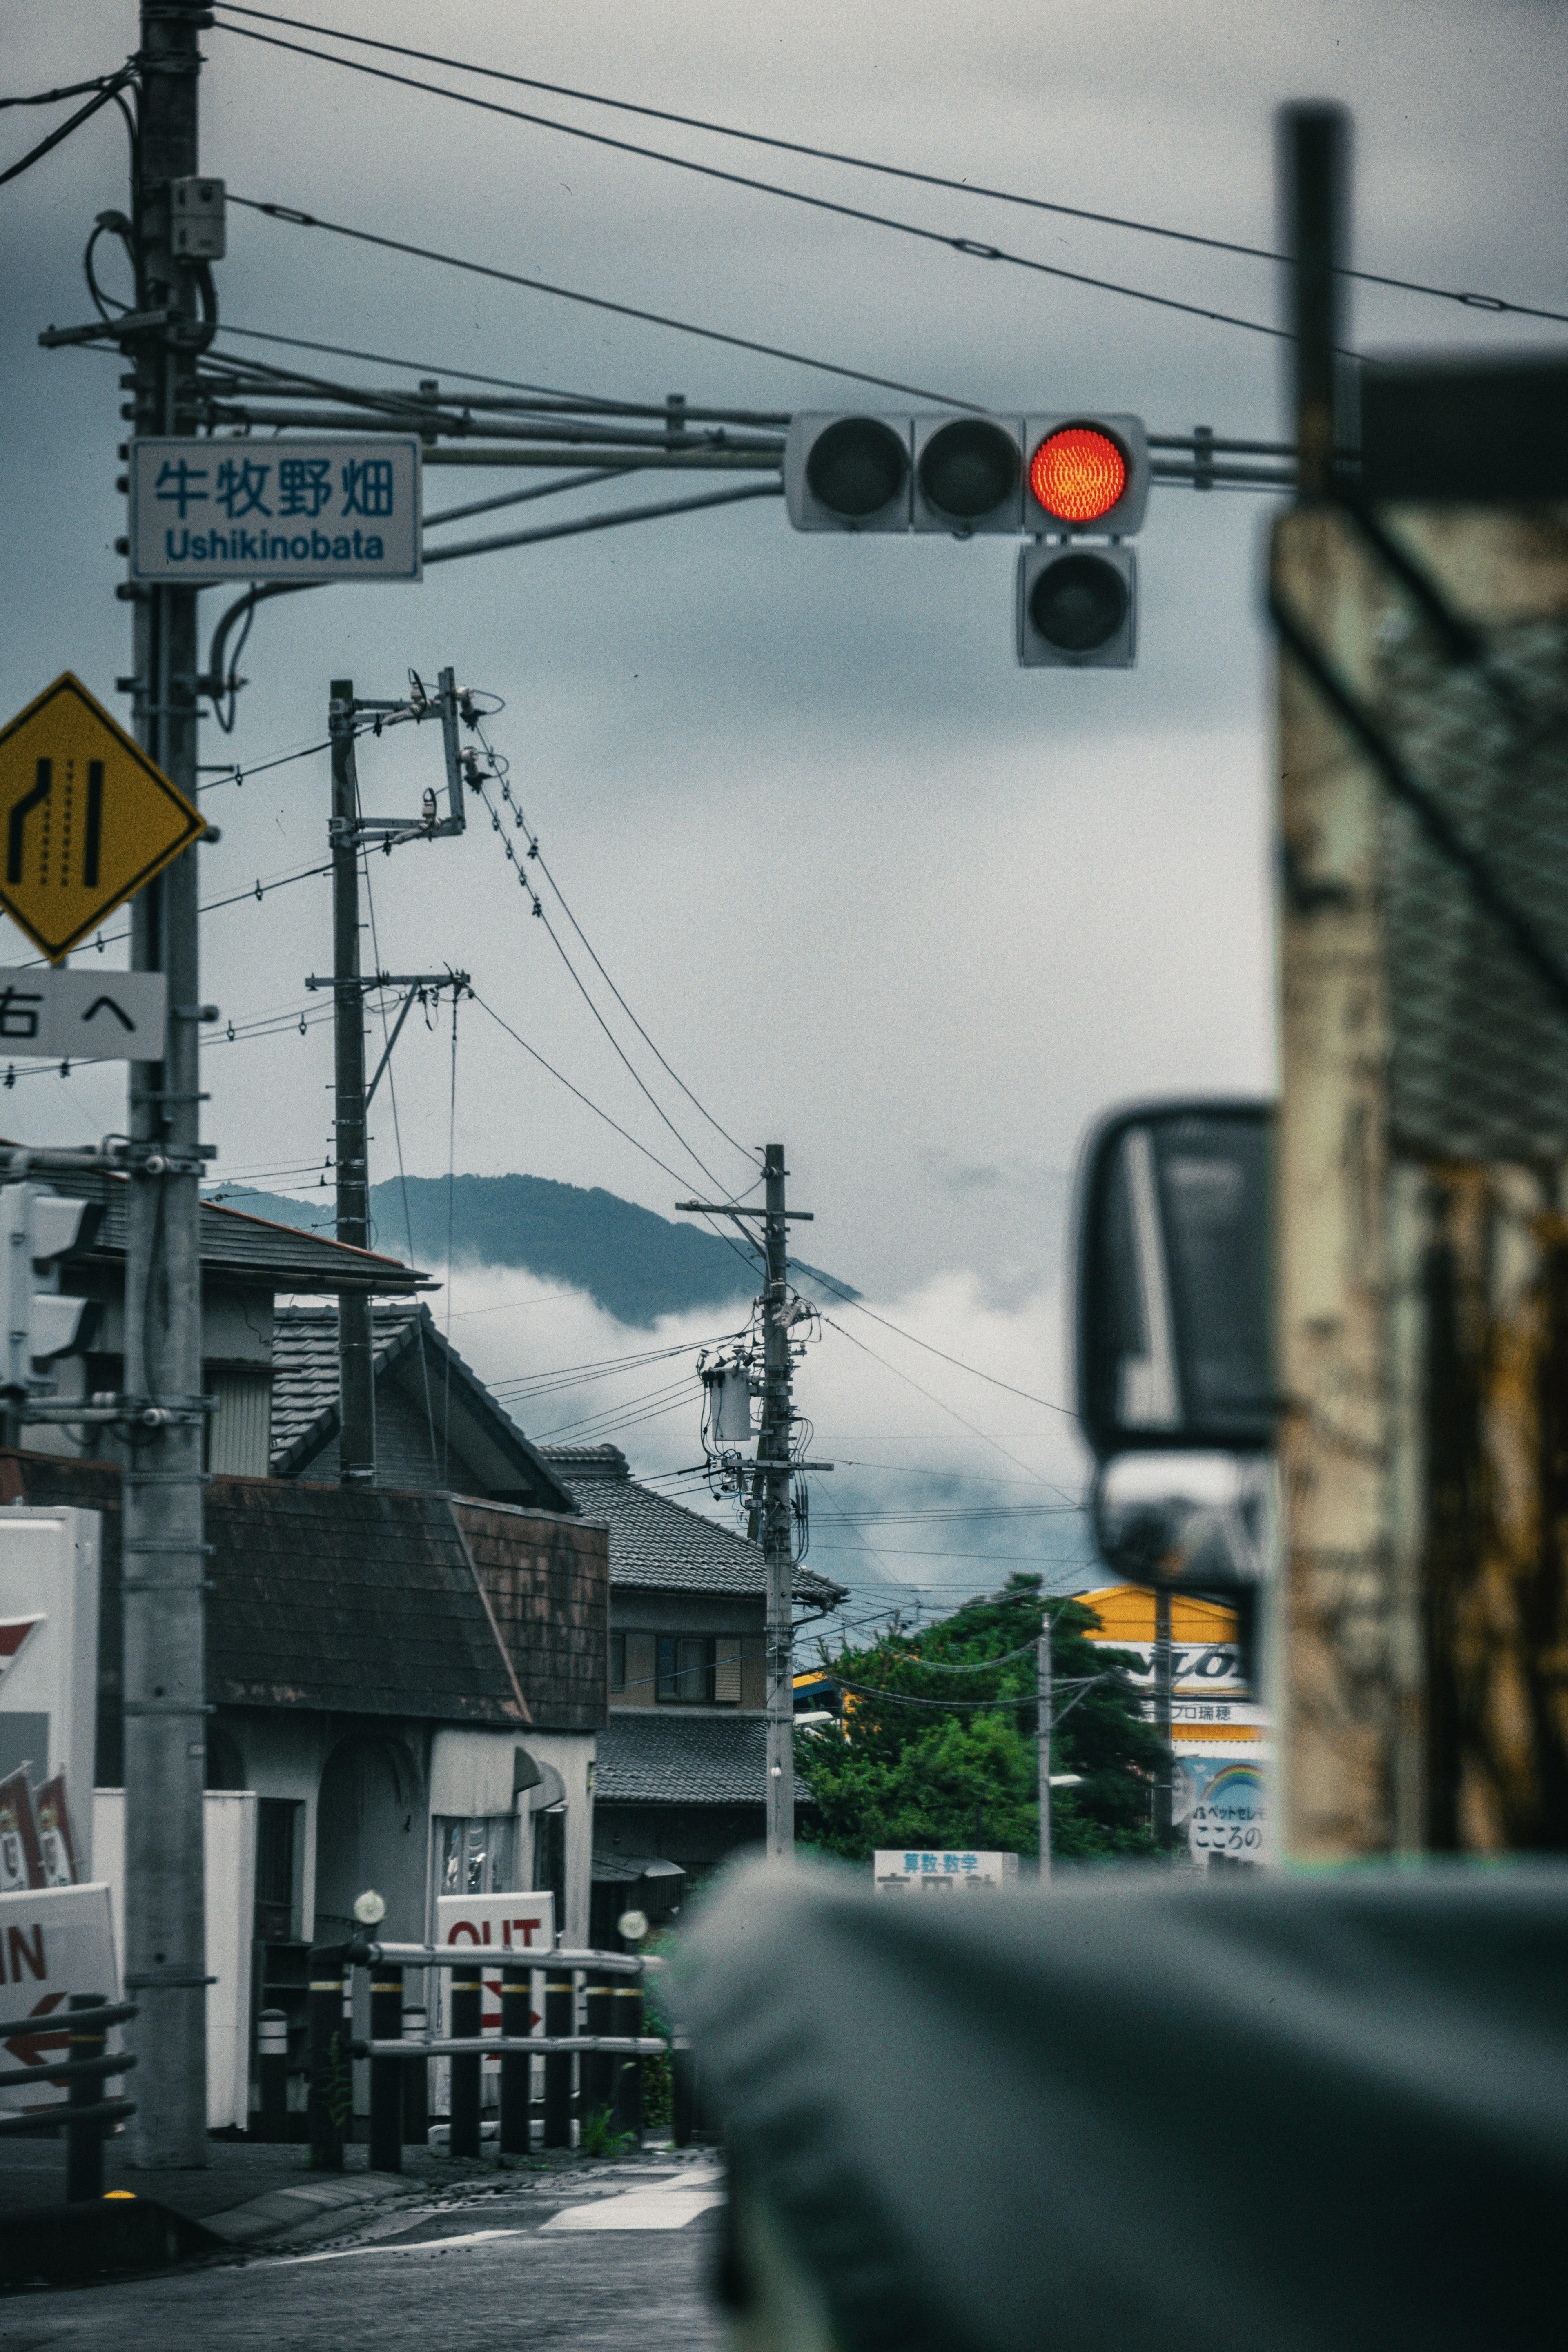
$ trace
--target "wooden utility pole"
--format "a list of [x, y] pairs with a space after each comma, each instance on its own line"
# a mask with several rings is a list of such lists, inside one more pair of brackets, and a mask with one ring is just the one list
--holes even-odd
[[[126, 1831], [125, 1988], [142, 2012], [132, 2028], [138, 2062], [133, 2145], [147, 2168], [195, 2168], [207, 2163], [204, 1826], [205, 1693], [202, 1324], [199, 1236], [200, 1110], [197, 845], [193, 845], [132, 901], [132, 966], [169, 976], [163, 1060], [131, 1064], [123, 1386], [132, 1396], [164, 1416], [159, 1437], [129, 1454], [123, 1490], [124, 1772]], [[142, 0], [140, 30], [140, 184], [132, 191], [140, 260], [139, 310], [169, 312], [170, 323], [139, 340], [134, 376], [134, 430], [142, 436], [193, 434], [199, 330], [197, 273], [175, 257], [171, 184], [198, 173], [199, 7], [175, 0]], [[197, 593], [193, 587], [159, 584], [135, 590], [135, 717], [142, 746], [188, 801], [196, 793]]]

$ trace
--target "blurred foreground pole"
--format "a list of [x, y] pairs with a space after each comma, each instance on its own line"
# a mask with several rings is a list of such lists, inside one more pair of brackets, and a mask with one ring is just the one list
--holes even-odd
[[1053, 1710], [1052, 1630], [1047, 1612], [1042, 1615], [1041, 1631], [1037, 1643], [1037, 1718], [1038, 1877], [1048, 1881], [1051, 1872], [1051, 1757]]
[[1283, 119], [1287, 230], [1295, 242], [1296, 396], [1304, 502], [1273, 530], [1268, 603], [1279, 638], [1277, 919], [1281, 1096], [1275, 1161], [1275, 1327], [1281, 1407], [1280, 1846], [1294, 1858], [1561, 1848], [1568, 1842], [1568, 731], [1560, 682], [1568, 656], [1568, 506], [1561, 428], [1568, 376], [1543, 360], [1387, 363], [1363, 374], [1357, 415], [1334, 414], [1335, 260], [1346, 252], [1342, 126], [1329, 110], [1290, 109]]

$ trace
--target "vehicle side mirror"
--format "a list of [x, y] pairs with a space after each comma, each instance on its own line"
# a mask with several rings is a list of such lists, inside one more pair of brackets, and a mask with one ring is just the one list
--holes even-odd
[[1097, 1461], [1135, 1452], [1257, 1454], [1271, 1444], [1275, 1408], [1269, 1324], [1269, 1106], [1261, 1103], [1211, 1101], [1154, 1104], [1116, 1113], [1092, 1133], [1080, 1166], [1076, 1211], [1078, 1411]]

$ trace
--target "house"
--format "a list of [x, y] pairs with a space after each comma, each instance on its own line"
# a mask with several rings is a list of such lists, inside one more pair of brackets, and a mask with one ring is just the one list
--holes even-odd
[[[689, 1882], [765, 1833], [766, 1573], [761, 1549], [725, 1525], [707, 1518], [631, 1478], [626, 1455], [616, 1446], [553, 1447], [544, 1443], [539, 1452], [584, 1515], [607, 1524], [609, 1538], [609, 1711], [595, 1763], [595, 1881], [609, 1865], [656, 1857], [678, 1864]], [[796, 1568], [796, 1603], [825, 1615], [846, 1599], [845, 1589], [805, 1568]]]
[[[297, 2057], [302, 2043], [309, 1944], [348, 1932], [354, 1896], [373, 1885], [385, 1898], [388, 1933], [427, 1940], [439, 1895], [549, 1885], [566, 1940], [582, 1945], [589, 1935], [593, 1765], [606, 1706], [607, 1531], [579, 1511], [567, 1488], [439, 1337], [416, 1295], [426, 1278], [395, 1260], [204, 1202], [201, 1213], [205, 1384], [217, 1401], [207, 1437], [206, 1783], [257, 1792], [258, 2005], [285, 2009]], [[96, 1782], [122, 1785], [121, 1469], [111, 1432], [44, 1424], [24, 1428], [22, 1447], [0, 1452], [0, 1500], [92, 1509], [102, 1517]], [[124, 1179], [94, 1169], [59, 1179], [55, 1188], [95, 1199], [101, 1213], [83, 1248], [62, 1263], [62, 1288], [95, 1298], [100, 1311], [85, 1356], [62, 1362], [58, 1393], [67, 1400], [123, 1386]], [[311, 1301], [355, 1288], [402, 1303], [377, 1320], [383, 1479], [369, 1490], [336, 1485], [336, 1307]]]
[[[202, 1274], [204, 1391], [216, 1401], [206, 1432], [206, 1468], [217, 1474], [266, 1476], [269, 1468], [275, 1302], [279, 1296], [299, 1298], [355, 1291], [380, 1297], [408, 1296], [430, 1286], [428, 1277], [389, 1257], [204, 1201], [198, 1216]], [[47, 1190], [93, 1204], [97, 1216], [84, 1230], [86, 1244], [60, 1262], [61, 1288], [97, 1305], [83, 1352], [59, 1360], [56, 1402], [69, 1402], [124, 1388], [124, 1280], [128, 1180], [108, 1169], [50, 1172]], [[110, 1431], [24, 1423], [20, 1442], [30, 1450], [117, 1461], [124, 1447]]]

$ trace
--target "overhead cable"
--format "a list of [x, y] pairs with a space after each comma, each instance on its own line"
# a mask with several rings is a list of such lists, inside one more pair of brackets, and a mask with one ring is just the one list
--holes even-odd
[[1037, 274], [1279, 340], [1294, 341], [1290, 330], [1017, 254], [986, 242], [952, 235], [858, 206], [649, 148], [462, 92], [442, 88], [349, 58], [339, 58], [237, 25], [223, 25], [221, 29], [278, 48], [412, 89], [641, 159], [657, 162], [721, 184], [773, 196], [817, 211], [903, 235], [971, 258], [1006, 264]]
[[[1239, 257], [1288, 266], [1290, 257], [1272, 249], [1004, 190], [969, 179], [958, 179], [801, 142], [552, 82], [237, 5], [232, 0], [215, 0], [227, 13], [305, 30], [317, 37], [328, 37], [595, 106], [921, 185]], [[1568, 314], [1514, 302], [1497, 296], [1452, 289], [1342, 266], [1337, 273], [1354, 280], [1450, 301], [1470, 308], [1568, 322]], [[221, 26], [217, 28], [239, 34], [240, 26]]]
[[285, 205], [230, 195], [227, 201], [291, 226], [318, 228], [351, 240], [444, 266], [700, 339], [946, 406], [979, 412], [981, 404], [860, 370], [839, 365], [780, 347], [697, 325], [690, 322], [406, 242], [333, 223]]
[[[62, 125], [58, 126], [15, 163], [0, 173], [0, 186], [16, 179], [63, 142], [103, 107], [116, 100], [132, 78], [127, 70], [96, 86], [96, 94]], [[7, 104], [45, 103], [47, 99], [8, 100]]]
[[967, 1363], [897, 1326], [865, 1305], [864, 1301], [830, 1277], [816, 1270], [800, 1268], [810, 1279], [821, 1281], [845, 1303], [900, 1337], [949, 1363], [990, 1384], [1076, 1422], [1079, 1418], [1075, 1410], [1027, 1391]]

